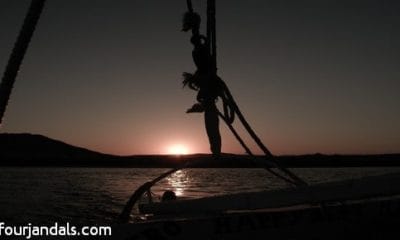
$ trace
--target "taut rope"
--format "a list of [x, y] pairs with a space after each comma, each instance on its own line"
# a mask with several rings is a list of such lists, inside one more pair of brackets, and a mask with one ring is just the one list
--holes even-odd
[[[273, 159], [274, 157], [272, 154], [260, 139], [247, 121], [241, 112], [226, 84], [217, 75], [217, 62], [216, 58], [217, 54], [216, 51], [217, 47], [216, 42], [216, 17], [215, 19], [216, 11], [216, 0], [207, 0], [207, 41], [209, 53], [209, 70], [208, 68], [209, 77], [221, 83], [217, 84], [220, 85], [221, 91], [219, 95], [223, 102], [223, 114], [219, 111], [219, 115], [224, 121], [242, 146], [249, 155], [254, 156], [250, 150], [232, 126], [236, 114], [240, 121], [248, 133], [265, 155], [265, 159], [271, 163], [273, 167], [275, 167], [288, 176], [289, 178], [285, 177], [274, 171], [269, 167], [265, 167], [271, 174], [297, 186], [303, 185], [307, 185], [303, 180], [287, 169], [281, 166], [278, 162]], [[187, 0], [188, 10], [189, 12], [193, 13], [193, 8], [191, 0]]]

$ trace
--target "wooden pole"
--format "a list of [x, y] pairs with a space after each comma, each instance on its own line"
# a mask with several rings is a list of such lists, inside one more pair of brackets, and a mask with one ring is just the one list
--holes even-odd
[[0, 126], [11, 94], [12, 89], [14, 84], [19, 70], [26, 52], [39, 19], [45, 3], [45, 0], [32, 0], [29, 9], [25, 18], [24, 22], [14, 46], [1, 81], [0, 88]]

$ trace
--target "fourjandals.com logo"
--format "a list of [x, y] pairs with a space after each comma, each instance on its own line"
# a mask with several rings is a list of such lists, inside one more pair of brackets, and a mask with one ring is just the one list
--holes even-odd
[[78, 227], [72, 225], [68, 222], [64, 224], [60, 224], [56, 222], [51, 226], [40, 226], [29, 224], [21, 226], [16, 226], [8, 225], [4, 222], [0, 222], [0, 238], [5, 237], [25, 237], [26, 239], [30, 239], [33, 237], [56, 236], [72, 236], [70, 237], [79, 236], [112, 236], [112, 231], [110, 226], [86, 226]]

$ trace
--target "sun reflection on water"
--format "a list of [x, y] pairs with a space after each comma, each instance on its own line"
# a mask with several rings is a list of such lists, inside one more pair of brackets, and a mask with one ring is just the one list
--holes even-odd
[[178, 170], [166, 179], [168, 183], [171, 187], [171, 190], [174, 191], [177, 196], [184, 196], [184, 194], [185, 190], [189, 187], [191, 180], [191, 179], [187, 171], [183, 170]]

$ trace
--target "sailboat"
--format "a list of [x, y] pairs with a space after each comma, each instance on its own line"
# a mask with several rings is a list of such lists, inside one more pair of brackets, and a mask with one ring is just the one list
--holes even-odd
[[[156, 183], [180, 169], [193, 166], [194, 162], [187, 162], [176, 168], [168, 171], [156, 178], [145, 183], [136, 190], [126, 204], [113, 227], [112, 239], [280, 239], [388, 239], [399, 234], [398, 225], [400, 221], [400, 174], [394, 174], [310, 185], [276, 161], [270, 152], [257, 136], [243, 116], [225, 84], [221, 82], [223, 91], [224, 113], [217, 112], [249, 155], [254, 156], [232, 125], [235, 114], [265, 155], [264, 160], [255, 159], [256, 163], [263, 167], [273, 175], [288, 183], [292, 187], [276, 190], [241, 193], [185, 200], [173, 198], [167, 201], [155, 202], [151, 196], [151, 189]], [[2, 119], [15, 79], [44, 4], [45, 0], [33, 0], [30, 9], [7, 66], [0, 88], [0, 119]], [[208, 74], [216, 75], [216, 53], [215, 0], [207, 0], [207, 26]], [[137, 205], [142, 218], [133, 218], [132, 209]], [[188, 12], [194, 14], [191, 1], [187, 0]], [[138, 201], [146, 194], [149, 202], [143, 203]]]
[[140, 212], [147, 216], [146, 220], [140, 220], [130, 223], [116, 225], [113, 235], [121, 239], [269, 239], [391, 239], [398, 234], [397, 226], [400, 220], [400, 174], [389, 174], [382, 176], [367, 177], [356, 180], [350, 180], [317, 184], [312, 186], [258, 192], [242, 193], [188, 200], [178, 200], [169, 202], [149, 203], [139, 205]]
[[[391, 174], [310, 185], [276, 161], [271, 153], [254, 132], [240, 111], [225, 83], [222, 82], [223, 92], [220, 96], [224, 106], [224, 113], [218, 112], [219, 116], [227, 125], [236, 138], [250, 156], [254, 156], [232, 125], [235, 114], [257, 145], [265, 154], [264, 160], [254, 160], [259, 166], [264, 168], [273, 175], [288, 183], [292, 187], [276, 190], [240, 193], [185, 200], [174, 199], [170, 201], [154, 202], [151, 197], [150, 188], [159, 181], [180, 169], [186, 167], [190, 167], [192, 163], [186, 163], [182, 166], [168, 171], [155, 179], [146, 183], [136, 190], [126, 205], [118, 219], [122, 222], [128, 223], [132, 209], [142, 195], [148, 195], [148, 203], [137, 204], [140, 214], [145, 217], [141, 220], [137, 220], [130, 224], [119, 226], [121, 235], [130, 239], [287, 239], [388, 239], [399, 233], [396, 226], [400, 219], [400, 174]], [[208, 77], [219, 82], [218, 77], [209, 77], [216, 74], [215, 0], [207, 0], [207, 33], [205, 43], [209, 52], [208, 67]], [[187, 0], [188, 11], [189, 15], [194, 13], [191, 1]], [[197, 29], [192, 29], [193, 35], [199, 34]], [[193, 22], [194, 17], [187, 17]], [[213, 145], [212, 138], [209, 143]], [[209, 138], [213, 133], [208, 133]]]

